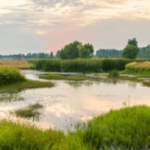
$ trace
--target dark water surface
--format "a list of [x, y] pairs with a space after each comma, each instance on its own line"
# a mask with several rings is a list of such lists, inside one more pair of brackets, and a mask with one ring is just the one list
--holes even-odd
[[[111, 109], [117, 109], [125, 106], [126, 105], [132, 106], [133, 105], [139, 105], [143, 104], [150, 105], [150, 88], [144, 86], [140, 83], [133, 82], [129, 81], [116, 81], [108, 79], [102, 79], [98, 80], [74, 81], [56, 80], [52, 80], [56, 85], [51, 88], [44, 88], [25, 90], [18, 93], [6, 93], [0, 94], [0, 117], [6, 117], [10, 111], [13, 111], [19, 108], [23, 108], [29, 105], [29, 104], [33, 104], [37, 102], [45, 106], [41, 111], [42, 115], [40, 117], [39, 121], [34, 121], [33, 123], [42, 128], [47, 128], [51, 127], [63, 130], [67, 128], [73, 128], [72, 124], [79, 121], [86, 121], [90, 119], [94, 116], [96, 116], [102, 113], [107, 112]], [[34, 80], [39, 80], [38, 75], [43, 73], [38, 71], [33, 71], [25, 70], [21, 73], [25, 74], [26, 78]], [[45, 79], [41, 81], [46, 81]]]

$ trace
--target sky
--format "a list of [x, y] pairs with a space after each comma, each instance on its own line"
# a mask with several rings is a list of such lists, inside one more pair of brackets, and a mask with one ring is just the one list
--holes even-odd
[[1, 0], [0, 3], [0, 54], [15, 54], [22, 53], [26, 54], [30, 52], [32, 53], [41, 52], [49, 52], [53, 51], [54, 53], [63, 47], [67, 44], [76, 40], [82, 42], [83, 44], [88, 43], [93, 44], [95, 52], [100, 48], [111, 49], [115, 48], [121, 50], [126, 46], [128, 39], [135, 38], [137, 39], [139, 47], [147, 46], [150, 42], [150, 0]]

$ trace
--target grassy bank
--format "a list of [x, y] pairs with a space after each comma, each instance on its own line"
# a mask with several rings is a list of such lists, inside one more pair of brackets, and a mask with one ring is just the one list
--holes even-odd
[[1, 66], [0, 69], [0, 92], [5, 91], [24, 90], [23, 89], [35, 88], [52, 87], [54, 84], [50, 82], [46, 82], [34, 81], [25, 79], [25, 78], [20, 72], [17, 68], [6, 66]]
[[35, 69], [40, 70], [55, 72], [80, 72], [84, 73], [91, 72], [98, 72], [107, 71], [115, 69], [119, 70], [123, 70], [125, 69], [125, 65], [131, 62], [132, 62], [132, 60], [120, 58], [112, 59], [103, 59], [95, 58], [97, 59], [92, 58], [94, 59], [81, 59], [63, 60], [58, 59], [56, 60], [43, 60], [31, 61], [31, 63], [34, 63], [35, 67]]
[[50, 87], [54, 86], [54, 83], [48, 82], [34, 81], [30, 80], [26, 80], [23, 82], [19, 82], [12, 84], [0, 86], [0, 92], [5, 91], [15, 91], [27, 89], [37, 88], [41, 88]]
[[0, 122], [0, 149], [3, 150], [64, 150], [62, 149], [69, 150], [127, 150], [139, 150], [146, 147], [150, 147], [150, 132], [149, 128], [150, 116], [150, 107], [144, 106], [135, 106], [133, 107], [129, 107], [118, 110], [113, 110], [106, 114], [96, 117], [87, 123], [87, 125], [79, 129], [75, 132], [68, 132], [67, 136], [63, 132], [49, 129], [44, 131], [36, 128], [27, 124], [14, 123], [10, 121], [2, 120]]
[[48, 75], [44, 75], [38, 76], [43, 79], [47, 79], [60, 80], [72, 80], [79, 81], [87, 79], [85, 78], [87, 77], [82, 77], [70, 76], [66, 76], [55, 74], [46, 74]]

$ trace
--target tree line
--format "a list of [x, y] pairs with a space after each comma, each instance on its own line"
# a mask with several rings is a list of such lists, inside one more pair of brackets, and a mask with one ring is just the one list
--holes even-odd
[[53, 56], [53, 52], [49, 53], [29, 53], [25, 55], [26, 54], [20, 54], [6, 55], [0, 55], [0, 59], [50, 59], [58, 57], [54, 55]]
[[137, 38], [133, 38], [128, 40], [127, 44], [123, 50], [111, 49], [100, 49], [97, 51], [96, 52], [96, 56], [93, 55], [94, 51], [93, 45], [88, 43], [86, 44], [82, 44], [81, 42], [77, 41], [75, 41], [66, 45], [60, 50], [57, 51], [56, 55], [53, 55], [53, 52], [49, 53], [29, 53], [25, 55], [25, 54], [4, 55], [0, 55], [0, 59], [51, 59], [55, 58], [66, 59], [85, 58], [99, 57], [100, 58], [115, 58], [122, 57], [126, 58], [135, 59], [136, 57], [141, 58], [150, 58], [150, 45], [146, 46], [147, 47], [140, 48], [138, 47], [138, 43], [136, 39]]

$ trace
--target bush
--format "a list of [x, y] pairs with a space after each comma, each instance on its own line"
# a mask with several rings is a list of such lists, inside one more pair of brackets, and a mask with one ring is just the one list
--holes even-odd
[[119, 76], [119, 72], [117, 70], [113, 70], [109, 73], [109, 77], [118, 77]]
[[19, 82], [25, 81], [25, 77], [19, 72], [20, 71], [15, 68], [9, 67], [0, 67], [0, 85], [6, 85], [14, 83]]

